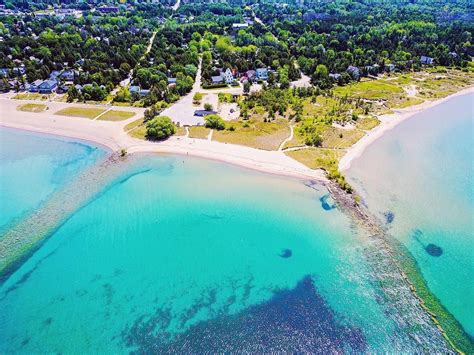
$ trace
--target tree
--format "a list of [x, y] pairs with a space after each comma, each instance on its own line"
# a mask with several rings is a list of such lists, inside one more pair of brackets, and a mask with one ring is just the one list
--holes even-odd
[[213, 109], [213, 108], [212, 104], [208, 103], [205, 103], [204, 105], [204, 109], [207, 111], [212, 111]]
[[205, 127], [213, 129], [221, 130], [225, 129], [225, 122], [219, 115], [215, 114], [211, 114], [204, 117], [205, 121]]
[[246, 81], [243, 85], [243, 90], [244, 94], [248, 94], [250, 93], [251, 85], [249, 81]]
[[172, 135], [176, 132], [176, 128], [171, 119], [167, 116], [157, 116], [151, 120], [147, 122], [146, 127], [146, 132], [147, 138], [152, 139], [162, 140], [167, 138]]

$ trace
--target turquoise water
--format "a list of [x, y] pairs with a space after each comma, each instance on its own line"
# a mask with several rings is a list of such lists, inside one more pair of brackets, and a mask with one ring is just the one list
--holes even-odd
[[93, 164], [105, 155], [105, 151], [83, 143], [50, 136], [41, 135], [9, 129], [0, 128], [0, 231], [8, 227], [12, 222], [38, 207], [50, 194], [59, 189], [82, 170]]
[[[124, 165], [122, 174], [56, 230], [50, 238], [0, 286], [0, 353], [126, 353], [133, 350], [145, 353], [165, 351], [184, 352], [322, 350], [330, 352], [393, 351], [412, 351], [409, 337], [385, 314], [386, 310], [377, 300], [380, 293], [372, 281], [371, 271], [364, 256], [366, 239], [358, 233], [345, 215], [334, 209], [324, 187], [308, 185], [302, 181], [274, 177], [215, 162], [188, 158], [142, 156]], [[28, 159], [33, 155], [57, 155], [57, 150], [42, 149], [52, 142], [38, 141], [21, 158]], [[51, 169], [62, 177], [61, 164]], [[10, 136], [12, 140], [25, 140], [21, 135]]]
[[453, 98], [440, 105], [425, 111], [402, 123], [368, 148], [361, 158], [355, 160], [348, 173], [350, 182], [361, 192], [370, 209], [377, 213], [382, 220], [387, 220], [390, 232], [405, 244], [417, 260], [430, 288], [454, 316], [459, 320], [470, 335], [474, 336], [474, 118], [474, 95], [470, 94]]

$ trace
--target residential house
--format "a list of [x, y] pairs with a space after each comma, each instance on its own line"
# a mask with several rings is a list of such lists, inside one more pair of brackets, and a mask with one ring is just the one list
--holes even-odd
[[227, 84], [232, 84], [234, 81], [234, 76], [232, 72], [229, 68], [227, 68], [223, 75], [224, 80], [226, 83]]
[[49, 94], [53, 92], [57, 88], [58, 84], [59, 83], [55, 80], [46, 80], [40, 84], [38, 88], [39, 93], [44, 94]]
[[396, 65], [391, 63], [391, 64], [386, 65], [386, 69], [388, 72], [392, 72], [396, 69]]
[[30, 86], [29, 91], [32, 92], [39, 92], [39, 87], [43, 82], [44, 81], [37, 79], [39, 80], [37, 80], [30, 84]]
[[173, 86], [177, 84], [176, 83], [177, 79], [174, 77], [168, 77], [167, 80], [169, 86]]
[[0, 77], [8, 77], [9, 71], [9, 69], [7, 68], [0, 68]]
[[57, 80], [61, 73], [59, 72], [61, 71], [53, 70], [50, 74], [49, 79], [52, 80]]
[[341, 74], [337, 73], [330, 73], [329, 76], [329, 78], [335, 81], [339, 81], [341, 78], [342, 77]]
[[78, 72], [73, 70], [65, 70], [60, 74], [59, 78], [66, 81], [74, 81], [74, 79], [78, 76]]
[[420, 59], [421, 64], [426, 65], [433, 65], [434, 63], [434, 59], [431, 57], [425, 56], [421, 56]]
[[219, 76], [212, 76], [211, 79], [212, 84], [219, 84], [224, 82], [224, 79], [222, 75], [217, 75]]
[[354, 80], [358, 80], [360, 77], [360, 71], [358, 67], [350, 65], [347, 69], [347, 71], [351, 76]]
[[256, 70], [256, 76], [257, 80], [268, 80], [268, 69], [266, 68], [259, 68], [257, 69]]

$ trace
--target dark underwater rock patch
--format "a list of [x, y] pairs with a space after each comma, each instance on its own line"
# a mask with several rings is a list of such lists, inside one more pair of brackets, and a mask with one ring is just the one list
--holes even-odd
[[430, 255], [434, 257], [438, 257], [442, 255], [443, 253], [443, 249], [440, 247], [434, 244], [429, 243], [424, 249]]
[[307, 275], [292, 289], [282, 289], [274, 291], [273, 296], [267, 301], [249, 307], [235, 314], [221, 314], [211, 319], [194, 324], [183, 333], [171, 334], [167, 332], [166, 327], [171, 321], [169, 314], [160, 309], [150, 317], [140, 317], [127, 329], [121, 334], [126, 345], [134, 348], [136, 353], [265, 353], [269, 352], [336, 353], [361, 353], [367, 350], [367, 343], [361, 329], [344, 324], [339, 323], [338, 318], [314, 286], [312, 277]]
[[388, 211], [384, 213], [385, 220], [387, 224], [391, 224], [394, 221], [395, 215], [392, 211]]
[[290, 258], [292, 256], [292, 252], [291, 249], [283, 249], [279, 255], [282, 258]]

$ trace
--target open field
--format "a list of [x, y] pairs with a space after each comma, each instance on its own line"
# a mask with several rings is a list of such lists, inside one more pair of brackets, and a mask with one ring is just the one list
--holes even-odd
[[132, 117], [135, 115], [135, 112], [129, 111], [114, 110], [110, 110], [98, 118], [99, 120], [114, 121], [122, 121]]
[[336, 149], [347, 148], [351, 146], [364, 136], [365, 133], [361, 130], [356, 128], [352, 129], [344, 129], [333, 127], [328, 127], [321, 133], [322, 139], [322, 148], [334, 148]]
[[[236, 144], [242, 145], [265, 150], [277, 150], [282, 142], [289, 136], [290, 132], [288, 120], [282, 119], [278, 119], [271, 122], [265, 122], [256, 120], [242, 121], [229, 121], [227, 124], [227, 129], [220, 131], [214, 131], [212, 139], [220, 142]], [[230, 126], [234, 128], [234, 130], [229, 130]]]
[[105, 111], [105, 109], [101, 108], [97, 108], [75, 107], [68, 107], [57, 112], [54, 114], [63, 116], [80, 117], [92, 119], [96, 117]]
[[44, 111], [48, 109], [48, 106], [41, 104], [28, 103], [26, 104], [20, 105], [16, 108], [20, 111], [30, 112], [34, 112], [36, 113]]

